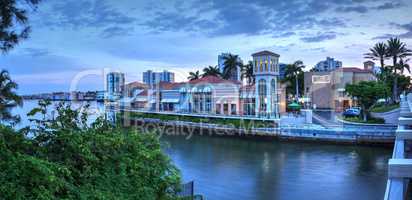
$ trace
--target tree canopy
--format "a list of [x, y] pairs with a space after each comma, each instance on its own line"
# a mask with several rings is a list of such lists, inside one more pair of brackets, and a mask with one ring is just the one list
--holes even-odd
[[367, 121], [367, 117], [370, 109], [372, 105], [374, 105], [378, 99], [386, 97], [389, 92], [389, 88], [384, 84], [380, 82], [370, 81], [361, 81], [361, 82], [353, 84], [347, 84], [345, 88], [345, 92], [352, 97], [356, 98], [357, 102], [361, 105], [364, 119], [364, 121]]
[[[33, 129], [27, 128], [19, 131], [0, 125], [0, 186], [0, 196], [4, 199], [149, 199], [157, 200], [174, 199], [180, 183], [180, 177], [179, 172], [171, 162], [167, 156], [162, 153], [160, 143], [154, 134], [145, 134], [130, 130], [125, 130], [109, 124], [102, 118], [98, 118], [94, 123], [86, 125], [87, 111], [72, 110], [68, 104], [60, 103], [56, 109], [59, 114], [56, 119], [38, 120], [32, 121], [36, 124], [42, 123], [43, 129]], [[32, 111], [31, 114], [42, 113], [47, 106], [41, 106]], [[32, 138], [27, 137], [27, 133], [35, 133]]]

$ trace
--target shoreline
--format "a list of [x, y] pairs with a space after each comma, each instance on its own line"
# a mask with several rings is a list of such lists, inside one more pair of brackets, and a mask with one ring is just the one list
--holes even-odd
[[237, 137], [251, 139], [276, 140], [289, 141], [297, 141], [334, 144], [359, 145], [393, 147], [395, 136], [395, 131], [389, 130], [378, 132], [374, 131], [370, 131], [370, 133], [362, 133], [362, 131], [347, 130], [343, 129], [342, 130], [324, 129], [323, 130], [304, 128], [290, 127], [268, 128], [255, 128], [247, 129], [216, 125], [212, 124], [198, 123], [179, 121], [164, 121], [152, 119], [130, 119], [128, 120], [120, 119], [124, 127], [140, 129], [141, 132], [159, 131], [163, 134], [172, 135], [178, 135], [190, 137], [193, 135], [204, 135], [222, 137]]

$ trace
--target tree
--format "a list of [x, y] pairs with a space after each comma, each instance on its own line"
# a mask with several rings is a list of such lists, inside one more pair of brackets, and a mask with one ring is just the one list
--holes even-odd
[[188, 80], [190, 81], [195, 80], [200, 78], [200, 76], [201, 76], [199, 71], [198, 70], [195, 72], [189, 72]]
[[381, 67], [381, 71], [383, 71], [385, 67], [385, 61], [388, 57], [388, 47], [385, 43], [381, 42], [376, 44], [375, 45], [375, 46], [371, 48], [370, 47], [370, 52], [365, 54], [365, 58], [375, 60], [379, 60]]
[[210, 76], [214, 76], [218, 77], [222, 75], [221, 74], [218, 67], [217, 66], [213, 67], [214, 66], [209, 66], [205, 68], [204, 67], [202, 77]]
[[[397, 74], [398, 68], [398, 59], [401, 58], [405, 58], [408, 56], [412, 55], [411, 50], [407, 49], [406, 44], [402, 42], [401, 42], [399, 38], [390, 38], [387, 43], [388, 43], [388, 54], [392, 59], [393, 63], [392, 68], [394, 74]], [[392, 91], [392, 100], [395, 102], [399, 101], [398, 100], [398, 85], [397, 87], [398, 82], [398, 78], [399, 77], [395, 76]]]
[[240, 60], [238, 56], [239, 55], [228, 54], [230, 55], [225, 56], [224, 59], [224, 68], [222, 76], [225, 79], [230, 79], [233, 75], [234, 73], [235, 75], [238, 69], [242, 64], [239, 60]]
[[304, 62], [297, 60], [299, 61], [295, 61], [293, 64], [289, 64], [286, 66], [285, 73], [285, 78], [283, 82], [288, 84], [287, 88], [286, 89], [288, 94], [294, 94], [296, 99], [296, 101], [299, 96], [299, 90], [303, 90], [304, 86], [304, 74], [302, 69], [305, 67], [303, 63]]
[[255, 79], [253, 67], [253, 62], [251, 61], [249, 61], [248, 64], [244, 65], [243, 64], [241, 69], [242, 73], [242, 79], [246, 79], [247, 80], [247, 84], [250, 85], [256, 84], [255, 83]]
[[386, 85], [381, 82], [369, 81], [361, 81], [361, 82], [353, 84], [348, 84], [345, 86], [345, 90], [348, 95], [354, 98], [356, 98], [357, 102], [361, 105], [363, 120], [366, 122], [368, 119], [368, 115], [371, 107], [375, 104], [377, 100], [386, 96], [389, 91], [389, 89]]
[[29, 36], [30, 30], [30, 26], [28, 22], [27, 13], [27, 9], [34, 9], [36, 5], [41, 1], [39, 0], [1, 0], [0, 3], [0, 51], [5, 53], [12, 49], [16, 45], [23, 39], [25, 39]]
[[[87, 118], [87, 108], [82, 110], [72, 110], [70, 104], [62, 103], [57, 106], [56, 111], [60, 114], [54, 119], [47, 119], [46, 128], [32, 137], [27, 137], [29, 127], [23, 131], [16, 131], [0, 124], [0, 182], [5, 184], [0, 184], [0, 196], [4, 199], [140, 199], [167, 200], [177, 199], [176, 195], [180, 184], [180, 177], [178, 169], [173, 165], [168, 157], [161, 150], [159, 141], [156, 135], [139, 133], [130, 129], [124, 129], [120, 127], [111, 125], [101, 117], [89, 125], [85, 122]], [[30, 113], [40, 112], [45, 108], [41, 106]]]
[[10, 122], [15, 123], [19, 121], [19, 116], [18, 116], [11, 114], [11, 110], [13, 107], [20, 106], [23, 104], [22, 98], [18, 95], [17, 94], [15, 90], [18, 88], [18, 84], [11, 80], [11, 79], [8, 72], [4, 70], [3, 69], [0, 73], [0, 121]]

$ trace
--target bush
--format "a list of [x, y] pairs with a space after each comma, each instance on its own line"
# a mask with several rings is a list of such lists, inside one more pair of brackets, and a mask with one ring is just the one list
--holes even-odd
[[368, 117], [368, 119], [365, 123], [362, 118], [354, 117], [344, 117], [343, 119], [346, 121], [358, 123], [362, 123], [375, 124], [384, 124], [385, 122], [386, 121], [382, 118], [376, 118]]
[[374, 106], [373, 106], [370, 111], [372, 112], [379, 113], [388, 112], [395, 109], [399, 108], [401, 106], [398, 104], [394, 104], [388, 105], [382, 104], [378, 104]]
[[155, 135], [145, 134], [110, 126], [100, 118], [90, 126], [84, 126], [79, 123], [67, 123], [71, 122], [80, 122], [84, 115], [78, 111], [68, 111], [68, 107], [62, 106], [57, 109], [60, 116], [54, 121], [38, 121], [46, 128], [30, 130], [36, 134], [33, 138], [25, 137], [29, 130], [16, 131], [10, 128], [0, 125], [0, 190], [1, 199], [147, 199], [160, 200], [177, 199], [176, 193], [179, 189], [180, 177], [178, 169], [173, 165], [168, 157], [162, 153], [159, 142]]

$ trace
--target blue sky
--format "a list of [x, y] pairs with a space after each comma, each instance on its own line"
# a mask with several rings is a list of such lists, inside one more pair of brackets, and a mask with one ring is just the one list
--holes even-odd
[[250, 54], [264, 49], [273, 51], [281, 55], [280, 62], [286, 63], [301, 59], [309, 68], [327, 56], [331, 56], [342, 61], [345, 67], [361, 67], [364, 60], [362, 55], [376, 42], [385, 40], [391, 36], [400, 36], [412, 49], [412, 2], [408, 0], [282, 0], [273, 1], [257, 0], [252, 2], [240, 0], [225, 1], [221, 0], [170, 0], [166, 1], [144, 0], [69, 0], [61, 1], [43, 0], [35, 12], [29, 13], [33, 31], [30, 38], [24, 41], [9, 53], [0, 57], [0, 67], [9, 70], [12, 76], [19, 84], [19, 93], [24, 94], [57, 91], [69, 91], [72, 83], [78, 83], [76, 89], [81, 90], [94, 90], [103, 88], [102, 72], [113, 70], [119, 70], [126, 73], [126, 82], [141, 80], [141, 73], [148, 69], [160, 70], [165, 69], [176, 71], [177, 80], [184, 80], [188, 72], [217, 64], [217, 55], [224, 51], [239, 54], [244, 61], [251, 59]]

